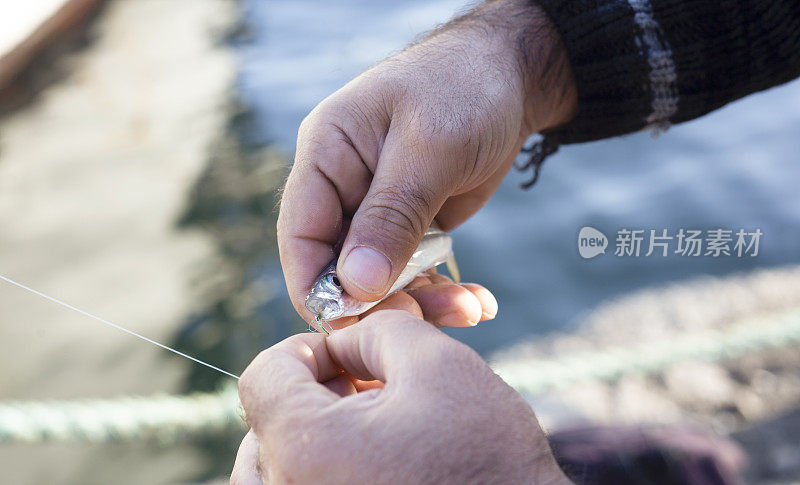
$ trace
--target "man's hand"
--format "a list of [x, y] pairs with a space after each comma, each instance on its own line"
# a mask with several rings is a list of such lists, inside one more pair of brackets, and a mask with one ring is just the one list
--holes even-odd
[[304, 299], [322, 268], [335, 256], [334, 249], [341, 242], [337, 273], [347, 293], [362, 301], [374, 301], [385, 295], [434, 219], [446, 231], [458, 226], [486, 203], [509, 170], [525, 139], [532, 133], [567, 122], [575, 108], [576, 96], [565, 54], [548, 20], [538, 8], [523, 0], [496, 0], [488, 3], [449, 24], [395, 56], [366, 71], [318, 105], [300, 126], [295, 163], [285, 187], [278, 222], [278, 238], [281, 261], [292, 301], [300, 314], [309, 321], [313, 316], [303, 306]]
[[242, 442], [231, 479], [231, 484], [290, 483], [535, 483], [539, 484], [568, 483], [555, 462], [534, 414], [522, 397], [500, 379], [474, 351], [404, 311], [383, 310], [326, 338], [320, 334], [298, 334], [261, 353], [243, 374], [239, 384], [240, 396], [251, 430]]
[[498, 304], [492, 293], [482, 286], [472, 283], [455, 284], [451, 279], [432, 269], [421, 274], [402, 290], [396, 292], [362, 315], [341, 318], [326, 323], [327, 328], [340, 329], [349, 326], [381, 309], [398, 309], [406, 311], [437, 326], [463, 327], [476, 325], [480, 321], [494, 318], [498, 310]]

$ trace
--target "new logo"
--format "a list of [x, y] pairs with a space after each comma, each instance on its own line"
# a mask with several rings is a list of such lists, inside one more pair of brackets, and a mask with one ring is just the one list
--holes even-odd
[[608, 244], [608, 239], [603, 233], [596, 229], [588, 226], [581, 228], [578, 237], [578, 249], [580, 256], [587, 260], [600, 254], [604, 254]]

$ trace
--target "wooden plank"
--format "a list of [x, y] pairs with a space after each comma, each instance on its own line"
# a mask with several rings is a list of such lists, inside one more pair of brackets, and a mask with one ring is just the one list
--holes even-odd
[[6, 86], [21, 72], [50, 44], [79, 25], [103, 0], [27, 0], [20, 2], [10, 2], [0, 10], [0, 89]]

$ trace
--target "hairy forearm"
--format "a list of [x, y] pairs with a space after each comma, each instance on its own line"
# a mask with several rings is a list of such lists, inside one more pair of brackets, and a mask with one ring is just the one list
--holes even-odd
[[[524, 106], [526, 135], [558, 126], [567, 122], [573, 117], [577, 106], [577, 94], [566, 51], [555, 28], [541, 9], [530, 0], [489, 0], [489, 1], [458, 17], [425, 36], [421, 42], [441, 42], [445, 47], [455, 45], [480, 53], [480, 59], [486, 63], [501, 64], [509, 73], [509, 77], [520, 82], [520, 101]], [[483, 66], [475, 66], [476, 73], [480, 74]]]

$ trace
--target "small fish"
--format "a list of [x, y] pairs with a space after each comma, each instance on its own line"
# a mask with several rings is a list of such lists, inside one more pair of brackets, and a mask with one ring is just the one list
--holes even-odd
[[456, 283], [461, 279], [452, 250], [452, 239], [447, 233], [432, 227], [425, 234], [420, 244], [403, 270], [384, 298], [374, 302], [363, 302], [355, 299], [344, 291], [337, 276], [336, 267], [337, 258], [332, 261], [322, 272], [313, 286], [305, 301], [305, 305], [308, 310], [316, 315], [315, 321], [327, 332], [323, 324], [334, 319], [361, 314], [373, 307], [398, 290], [402, 289], [423, 272], [443, 263], [447, 263], [448, 270]]

